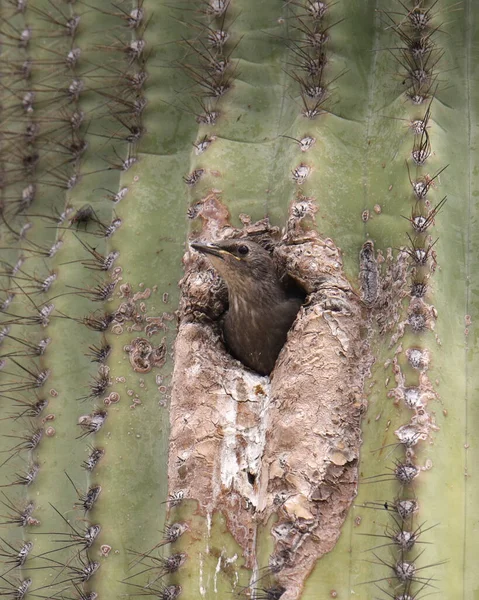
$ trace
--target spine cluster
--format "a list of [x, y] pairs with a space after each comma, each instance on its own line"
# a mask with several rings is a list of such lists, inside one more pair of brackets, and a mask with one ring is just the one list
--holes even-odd
[[[433, 417], [427, 410], [427, 402], [437, 397], [427, 373], [432, 355], [422, 342], [428, 331], [433, 330], [437, 316], [434, 307], [426, 301], [431, 295], [431, 276], [436, 268], [435, 237], [432, 232], [437, 215], [446, 203], [446, 197], [436, 199], [438, 185], [445, 166], [430, 174], [428, 167], [432, 154], [434, 100], [441, 83], [436, 67], [443, 53], [436, 43], [438, 25], [433, 3], [429, 6], [422, 0], [416, 0], [407, 5], [401, 3], [401, 11], [393, 14], [381, 13], [386, 26], [397, 36], [398, 44], [391, 52], [401, 68], [399, 76], [412, 116], [407, 126], [414, 140], [410, 153], [406, 158], [406, 176], [410, 183], [411, 213], [403, 217], [408, 223], [407, 237], [409, 242], [400, 252], [408, 257], [410, 282], [406, 320], [400, 324], [401, 333], [405, 334], [405, 349], [406, 365], [401, 366], [398, 350], [392, 362], [396, 386], [388, 395], [412, 414], [408, 422], [395, 429], [397, 443], [392, 446], [401, 450], [401, 454], [387, 473], [375, 476], [364, 483], [394, 481], [398, 484], [398, 492], [394, 500], [367, 503], [369, 507], [388, 511], [391, 519], [383, 534], [375, 536], [383, 541], [371, 550], [374, 556], [373, 562], [388, 569], [385, 577], [374, 582], [384, 595], [395, 600], [414, 600], [428, 594], [435, 579], [431, 569], [441, 563], [429, 564], [425, 558], [427, 551], [424, 534], [436, 524], [425, 527], [421, 514], [421, 500], [416, 487], [417, 480], [427, 477], [428, 465], [420, 465], [418, 459], [421, 453], [421, 446], [429, 440], [434, 427]], [[370, 241], [364, 245], [361, 255], [366, 277], [374, 279], [374, 269], [369, 269]], [[391, 548], [392, 552], [387, 558], [383, 557], [380, 548]]]
[[[194, 143], [194, 154], [199, 157], [204, 154], [217, 138], [214, 134], [215, 127], [221, 117], [223, 100], [233, 86], [235, 78], [238, 74], [238, 66], [232, 55], [239, 41], [235, 41], [231, 26], [234, 21], [231, 16], [232, 10], [231, 3], [224, 0], [210, 0], [200, 4], [195, 12], [198, 17], [190, 27], [192, 37], [183, 41], [186, 53], [180, 67], [193, 85], [190, 97], [192, 106], [190, 111], [199, 126], [198, 137]], [[198, 163], [192, 171], [183, 178], [186, 185], [192, 188], [202, 179], [206, 172], [201, 163], [202, 158], [198, 158]]]
[[[9, 527], [2, 536], [1, 553], [3, 565], [0, 595], [20, 600], [29, 595], [96, 600], [95, 582], [102, 562], [96, 556], [106, 557], [111, 549], [103, 537], [101, 524], [94, 520], [96, 507], [102, 502], [102, 486], [95, 476], [107, 451], [98, 436], [107, 421], [109, 409], [120, 397], [109, 389], [113, 384], [108, 363], [112, 347], [111, 328], [125, 320], [125, 316], [107, 305], [115, 293], [120, 272], [115, 234], [123, 224], [113, 208], [132, 194], [120, 179], [138, 162], [137, 148], [145, 132], [142, 118], [147, 105], [145, 90], [149, 52], [144, 36], [149, 22], [142, 2], [97, 3], [9, 1], [2, 6], [0, 33], [2, 40], [1, 70], [0, 183], [0, 231], [2, 241], [0, 327], [1, 378], [0, 391], [3, 413], [11, 426], [11, 435], [4, 437], [0, 465], [6, 490], [2, 492], [2, 525]], [[151, 590], [159, 598], [177, 598], [182, 588], [164, 585], [162, 578], [180, 567], [186, 557], [178, 554], [163, 560], [141, 554], [137, 561], [150, 578]], [[64, 517], [65, 507], [47, 506], [42, 486], [68, 490], [77, 496], [67, 511], [79, 518]], [[176, 541], [183, 531], [182, 525], [167, 527], [164, 544]], [[41, 516], [58, 524], [55, 532], [43, 528]], [[64, 359], [71, 367], [67, 379], [60, 379]], [[22, 527], [24, 541], [19, 542], [11, 527]], [[136, 579], [127, 582], [136, 593], [142, 580]], [[86, 474], [87, 486], [78, 483], [82, 468]], [[65, 474], [61, 467], [52, 483], [52, 474], [58, 465], [65, 465]], [[62, 440], [76, 428], [75, 439]], [[56, 451], [52, 470], [52, 444]], [[76, 410], [84, 412], [75, 420]], [[41, 505], [37, 515], [37, 496]]]

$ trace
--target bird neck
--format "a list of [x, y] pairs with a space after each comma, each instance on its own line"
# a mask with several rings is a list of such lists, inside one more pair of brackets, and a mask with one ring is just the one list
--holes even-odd
[[277, 279], [267, 278], [263, 280], [251, 279], [247, 279], [232, 285], [228, 285], [229, 303], [230, 311], [237, 313], [248, 313], [262, 307], [267, 307], [284, 302], [287, 298], [285, 290]]

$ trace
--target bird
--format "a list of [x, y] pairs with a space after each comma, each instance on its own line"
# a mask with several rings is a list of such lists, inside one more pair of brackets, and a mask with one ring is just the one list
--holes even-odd
[[225, 282], [228, 290], [228, 309], [224, 318], [223, 329], [225, 343], [231, 354], [249, 368], [261, 375], [271, 375], [277, 358], [286, 340], [288, 332], [292, 325], [305, 298], [305, 292], [292, 282], [280, 276], [269, 252], [256, 242], [244, 239], [230, 239], [207, 244], [191, 243], [193, 249], [203, 254]]

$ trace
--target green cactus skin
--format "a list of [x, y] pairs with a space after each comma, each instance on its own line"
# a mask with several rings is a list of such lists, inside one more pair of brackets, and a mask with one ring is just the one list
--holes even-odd
[[[324, 21], [332, 26], [326, 48], [325, 82], [332, 82], [324, 113], [312, 120], [303, 117], [298, 82], [290, 76], [295, 59], [291, 47], [302, 3], [232, 1], [224, 23], [231, 35], [224, 49], [231, 62], [230, 89], [214, 104], [220, 114], [215, 126], [196, 122], [195, 86], [188, 67], [199, 62], [188, 44], [207, 35], [204, 4], [191, 1], [177, 6], [146, 0], [140, 5], [146, 16], [138, 29], [126, 27], [134, 2], [66, 3], [29, 0], [25, 12], [16, 12], [14, 0], [1, 6], [2, 124], [0, 128], [3, 221], [0, 225], [2, 303], [15, 291], [15, 297], [2, 308], [1, 327], [12, 327], [0, 346], [2, 358], [1, 387], [3, 413], [0, 463], [13, 455], [1, 468], [1, 522], [9, 521], [31, 501], [36, 505], [26, 526], [2, 525], [2, 594], [10, 594], [30, 577], [33, 581], [25, 597], [79, 598], [93, 590], [105, 599], [141, 594], [152, 572], [135, 575], [151, 563], [137, 556], [161, 543], [167, 524], [186, 523], [189, 527], [177, 541], [153, 552], [154, 557], [183, 552], [187, 558], [176, 573], [162, 579], [164, 585], [181, 585], [181, 598], [221, 598], [248, 585], [255, 574], [245, 568], [241, 549], [227, 530], [223, 514], [200, 518], [194, 498], [172, 503], [167, 477], [168, 408], [173, 360], [172, 351], [185, 239], [201, 226], [186, 213], [215, 188], [230, 211], [232, 224], [238, 226], [243, 212], [255, 220], [268, 216], [274, 225], [284, 226], [290, 204], [298, 193], [316, 199], [318, 231], [342, 247], [345, 271], [360, 293], [358, 255], [366, 239], [385, 254], [406, 245], [413, 196], [404, 162], [415, 142], [404, 121], [422, 117], [427, 105], [413, 106], [404, 99], [404, 70], [385, 49], [398, 46], [398, 39], [383, 20], [405, 10], [398, 2], [330, 2]], [[429, 282], [426, 299], [439, 313], [434, 332], [406, 333], [390, 346], [392, 332], [370, 334], [375, 359], [364, 422], [360, 490], [336, 548], [319, 561], [306, 583], [301, 598], [386, 598], [402, 592], [383, 579], [380, 592], [371, 581], [393, 577], [394, 554], [389, 547], [370, 549], [389, 541], [371, 537], [394, 525], [389, 511], [367, 509], [364, 505], [416, 494], [420, 508], [413, 524], [425, 528], [418, 567], [444, 562], [421, 572], [410, 594], [438, 591], [443, 597], [473, 599], [478, 583], [474, 561], [478, 542], [474, 524], [477, 501], [475, 426], [477, 422], [474, 324], [478, 317], [474, 293], [477, 242], [475, 187], [477, 7], [469, 0], [459, 6], [451, 0], [442, 0], [433, 6], [432, 27], [441, 26], [434, 39], [444, 54], [436, 65], [438, 88], [431, 106], [430, 133], [432, 155], [420, 172], [432, 175], [448, 164], [429, 193], [433, 207], [447, 194], [448, 199], [431, 228], [438, 265]], [[394, 398], [393, 360], [399, 343], [404, 349], [423, 346], [430, 350], [429, 380], [438, 397], [427, 405], [438, 429], [418, 445], [414, 462], [424, 468], [412, 486], [367, 478], [387, 473], [405, 453], [401, 448], [376, 449], [397, 442], [393, 432], [410, 420], [412, 412]], [[70, 567], [82, 568], [68, 542], [71, 531], [60, 514], [80, 532], [86, 524], [78, 495], [65, 473], [83, 495], [93, 485], [102, 485], [99, 499], [85, 518], [103, 528], [87, 556], [101, 566], [85, 585], [70, 586]], [[136, 300], [136, 313], [144, 318], [135, 331], [131, 319], [100, 334], [76, 321], [94, 312], [113, 311], [128, 300], [126, 283], [131, 286], [130, 297], [149, 289], [150, 297]], [[99, 223], [69, 225], [73, 213], [61, 224], [44, 217], [71, 207], [75, 211], [89, 204], [105, 227], [118, 217], [123, 223], [108, 240], [94, 235]], [[127, 349], [139, 337], [166, 352], [164, 366], [143, 373], [133, 372]], [[147, 41], [143, 58], [148, 77], [142, 92], [126, 91], [119, 74], [142, 71], [144, 64], [122, 50], [136, 37]], [[92, 393], [91, 383], [101, 366], [86, 355], [104, 342], [112, 346], [107, 360], [109, 384], [98, 397], [78, 400]], [[257, 568], [266, 567], [273, 548], [270, 523], [259, 528], [256, 543]], [[109, 413], [101, 430], [82, 439], [78, 419], [96, 409]], [[117, 250], [120, 254], [110, 271], [89, 270], [80, 262], [95, 260], [80, 242], [104, 256]], [[365, 319], [405, 317], [409, 301], [407, 296], [390, 311], [365, 307]], [[93, 302], [87, 290], [118, 278], [111, 301]], [[77, 109], [86, 113], [77, 138], [67, 135], [66, 115]], [[82, 468], [90, 444], [106, 451], [91, 473]], [[408, 387], [418, 384], [418, 372], [407, 366], [404, 351], [397, 357]], [[49, 403], [36, 417], [5, 418], [26, 410], [39, 397]], [[55, 305], [46, 327], [28, 321], [49, 301]], [[74, 162], [64, 146], [85, 137], [89, 148]], [[26, 541], [35, 544], [21, 569], [9, 562]], [[38, 388], [21, 390], [33, 380], [21, 367], [36, 373], [48, 370], [48, 379]], [[86, 89], [70, 102], [64, 94], [75, 77], [83, 81]], [[138, 144], [127, 140], [126, 123], [147, 129]], [[68, 51], [78, 47], [82, 52], [78, 63], [66, 69], [61, 62]], [[40, 132], [28, 145], [20, 134], [32, 118]], [[136, 99], [149, 100], [140, 118], [125, 117]], [[11, 485], [36, 465], [39, 473], [30, 485]], [[217, 137], [205, 153], [197, 155], [193, 146], [206, 136]], [[314, 137], [315, 144], [306, 153], [290, 138]], [[291, 173], [303, 164], [312, 169], [299, 186]], [[162, 317], [158, 331], [148, 338], [146, 318]], [[27, 91], [36, 91], [32, 114], [21, 107]], [[44, 429], [43, 437], [33, 451], [26, 450], [35, 429]], [[81, 18], [71, 36], [61, 33], [74, 13]], [[201, 168], [205, 171], [197, 183], [188, 186], [183, 179]], [[51, 338], [42, 356], [30, 356], [40, 340]], [[15, 72], [31, 58], [31, 80]], [[131, 157], [138, 159], [129, 170], [110, 168]], [[65, 190], [67, 178], [78, 172], [83, 176], [77, 185]], [[51, 258], [36, 252], [47, 252], [59, 239], [64, 243]], [[14, 277], [7, 272], [23, 255], [26, 260]], [[31, 26], [31, 40], [21, 48], [19, 37]], [[28, 207], [28, 184], [36, 185], [34, 201]], [[117, 204], [110, 199], [125, 188], [129, 189]], [[44, 282], [53, 271], [57, 278], [50, 284]], [[24, 224], [33, 226], [18, 238]], [[421, 587], [430, 578], [435, 588]], [[112, 118], [109, 109], [123, 112]]]
[[[475, 586], [469, 574], [463, 578], [462, 566], [467, 559], [461, 547], [470, 536], [467, 524], [471, 513], [466, 499], [464, 512], [461, 497], [471, 480], [464, 478], [464, 465], [469, 451], [464, 449], [464, 440], [473, 416], [468, 408], [468, 374], [467, 359], [453, 357], [452, 349], [470, 345], [464, 335], [464, 315], [470, 313], [468, 285], [451, 285], [451, 278], [458, 282], [457, 275], [470, 260], [471, 245], [457, 241], [470, 238], [467, 213], [473, 215], [471, 167], [460, 163], [455, 145], [468, 141], [472, 94], [465, 107], [455, 98], [452, 89], [474, 89], [474, 75], [470, 68], [472, 31], [465, 26], [467, 19], [454, 12], [450, 3], [441, 3], [433, 23], [451, 18], [449, 35], [437, 34], [437, 43], [445, 52], [437, 66], [439, 80], [448, 79], [448, 84], [441, 84], [431, 107], [430, 135], [433, 154], [421, 172], [434, 173], [448, 163], [448, 168], [441, 176], [436, 189], [431, 189], [431, 205], [435, 206], [446, 193], [448, 198], [432, 231], [433, 238], [440, 237], [436, 247], [438, 267], [432, 277], [426, 300], [436, 306], [438, 317], [435, 332], [427, 331], [418, 335], [408, 332], [400, 341], [405, 349], [412, 346], [424, 346], [430, 350], [431, 360], [428, 376], [439, 396], [439, 400], [431, 400], [427, 411], [432, 411], [439, 430], [432, 434], [432, 441], [420, 444], [415, 461], [422, 466], [433, 466], [421, 473], [414, 485], [420, 507], [415, 523], [425, 523], [424, 529], [437, 525], [422, 536], [428, 544], [417, 566], [448, 562], [421, 572], [421, 577], [432, 578], [441, 595], [472, 597]], [[400, 121], [388, 122], [373, 117], [368, 156], [384, 156], [386, 165], [383, 169], [381, 159], [369, 168], [370, 200], [367, 206], [374, 218], [367, 223], [368, 234], [380, 248], [395, 247], [407, 243], [404, 237], [396, 242], [393, 227], [381, 227], [382, 217], [409, 215], [412, 207], [411, 190], [403, 164], [411, 149], [411, 138]], [[393, 457], [402, 456], [399, 448], [389, 455], [390, 448], [371, 455], [372, 450], [396, 442], [394, 431], [410, 419], [411, 413], [402, 402], [391, 404], [395, 397], [385, 398], [395, 385], [391, 366], [384, 368], [385, 361], [391, 358], [391, 349], [379, 353], [373, 376], [375, 384], [370, 400], [368, 417], [364, 424], [363, 477], [386, 472]], [[371, 588], [360, 583], [393, 575], [387, 567], [363, 561], [379, 561], [366, 549], [388, 542], [384, 539], [360, 536], [356, 533], [383, 534], [385, 525], [391, 522], [386, 512], [366, 510], [361, 506], [369, 500], [382, 501], [402, 493], [396, 482], [361, 485], [355, 511], [351, 515], [349, 542], [353, 558], [353, 574], [350, 585], [360, 597], [367, 597]], [[385, 114], [407, 119], [417, 118], [424, 109], [412, 107], [385, 86], [383, 95], [378, 85], [372, 115]], [[400, 363], [405, 372], [407, 385], [416, 385], [419, 374], [406, 366], [402, 356]], [[381, 60], [378, 54], [376, 73], [395, 68], [392, 59]], [[467, 35], [468, 42], [460, 56], [455, 53], [453, 40]], [[380, 558], [392, 563], [389, 547], [375, 551]], [[380, 33], [376, 46], [390, 45], [385, 33]], [[372, 208], [377, 203], [384, 209], [379, 219], [373, 215]], [[451, 266], [449, 259], [454, 255], [451, 244], [456, 245], [458, 262]], [[398, 593], [383, 580], [380, 585], [391, 594]], [[393, 160], [386, 160], [390, 155], [390, 144], [398, 156]], [[453, 459], [455, 476], [446, 466]], [[450, 473], [456, 483], [445, 480], [445, 473]], [[453, 516], [448, 508], [453, 504], [458, 507]], [[454, 448], [446, 439], [458, 439]], [[380, 7], [385, 10], [395, 10], [394, 6]], [[422, 594], [432, 591], [425, 587]], [[377, 590], [378, 597], [386, 597]], [[412, 589], [420, 590], [421, 584]]]

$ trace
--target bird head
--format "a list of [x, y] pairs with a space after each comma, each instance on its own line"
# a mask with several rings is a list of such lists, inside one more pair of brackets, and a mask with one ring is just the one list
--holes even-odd
[[208, 244], [191, 243], [192, 247], [197, 251], [207, 256], [208, 260], [225, 281], [231, 291], [244, 288], [251, 284], [266, 286], [273, 284], [278, 284], [278, 277], [274, 263], [269, 253], [261, 246], [255, 242], [243, 239], [230, 239]]

